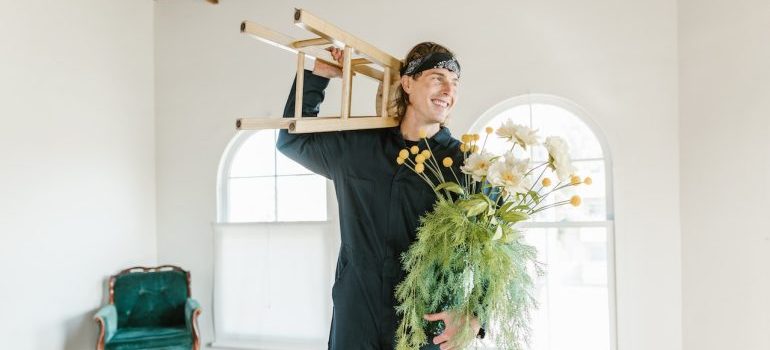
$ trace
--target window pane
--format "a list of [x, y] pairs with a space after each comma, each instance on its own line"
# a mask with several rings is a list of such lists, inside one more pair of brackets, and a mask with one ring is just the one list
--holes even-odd
[[[546, 222], [571, 221], [602, 221], [607, 220], [605, 186], [605, 172], [604, 161], [577, 161], [572, 163], [578, 170], [577, 174], [582, 178], [589, 176], [592, 178], [593, 183], [589, 185], [582, 184], [575, 187], [570, 187], [555, 192], [546, 199], [541, 205], [545, 205], [560, 201], [568, 200], [574, 195], [580, 195], [582, 199], [582, 204], [578, 207], [567, 205], [561, 206], [543, 211], [533, 216], [533, 221]], [[553, 181], [558, 182], [555, 175], [550, 170], [546, 170], [545, 176], [549, 176]]]
[[278, 221], [323, 221], [327, 219], [326, 195], [326, 179], [318, 175], [295, 175], [293, 176], [281, 176], [277, 178], [278, 216]]
[[275, 221], [275, 178], [271, 177], [255, 178], [230, 179], [228, 191], [228, 222], [250, 222]]
[[608, 219], [607, 214], [606, 182], [605, 161], [575, 161], [574, 166], [578, 169], [578, 173], [583, 179], [587, 176], [591, 177], [592, 181], [592, 185], [580, 185], [576, 188], [576, 192], [583, 198], [583, 204], [578, 208], [582, 210], [574, 212], [574, 217], [568, 216], [570, 220], [576, 221], [581, 220], [593, 220], [602, 221]]
[[[265, 272], [269, 266], [269, 249], [267, 236], [254, 234], [250, 235], [238, 232], [227, 234], [225, 230], [222, 234], [220, 246], [217, 282], [219, 283], [216, 290], [218, 303], [216, 307], [223, 317], [217, 320], [222, 332], [236, 334], [243, 333], [248, 334], [254, 330], [255, 323], [259, 322], [259, 311], [263, 311], [262, 302], [268, 298], [268, 289], [259, 287], [266, 276]], [[248, 294], [248, 298], [243, 297], [244, 292]]]
[[221, 230], [220, 250], [218, 254], [215, 305], [218, 317], [216, 321], [218, 338], [258, 341], [262, 343], [297, 342], [304, 340], [323, 340], [327, 339], [330, 312], [328, 272], [329, 258], [324, 248], [327, 244], [323, 226], [303, 224], [264, 225], [254, 226], [228, 227]]
[[312, 174], [312, 172], [296, 162], [287, 157], [278, 150], [276, 153], [276, 174], [280, 176], [281, 175], [289, 175], [308, 174]]
[[540, 307], [533, 315], [533, 335], [532, 350], [610, 350], [609, 301], [607, 281], [607, 233], [604, 227], [591, 228], [567, 228], [533, 229], [527, 230], [527, 241], [537, 247], [540, 261], [546, 264], [546, 275], [537, 282], [537, 298]]
[[263, 130], [254, 132], [248, 137], [235, 152], [231, 165], [229, 176], [234, 177], [265, 176], [272, 176], [275, 172], [275, 155], [276, 151], [275, 142], [275, 130]]
[[507, 110], [494, 118], [497, 121], [490, 126], [497, 128], [505, 121], [509, 119], [516, 124], [522, 124], [520, 125], [530, 126], [531, 124], [530, 110], [529, 105], [520, 105], [513, 108]]
[[[539, 104], [533, 105], [533, 128], [538, 129], [543, 142], [547, 136], [559, 136], [565, 138], [569, 146], [569, 152], [572, 159], [599, 158], [603, 158], [601, 146], [593, 133], [585, 123], [572, 113], [562, 108], [553, 105]], [[544, 152], [535, 153], [536, 159], [547, 160], [547, 153]]]

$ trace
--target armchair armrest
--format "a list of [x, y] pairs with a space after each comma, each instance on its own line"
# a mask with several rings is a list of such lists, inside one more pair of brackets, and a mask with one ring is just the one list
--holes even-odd
[[200, 349], [200, 335], [198, 327], [198, 317], [202, 311], [199, 304], [195, 299], [191, 298], [187, 298], [185, 309], [185, 320], [188, 331], [190, 331], [193, 337], [193, 349]]
[[192, 332], [196, 322], [198, 314], [201, 312], [199, 303], [193, 298], [188, 298], [186, 302], [185, 309], [185, 319], [188, 330]]
[[100, 327], [97, 348], [103, 350], [104, 344], [110, 340], [115, 333], [118, 324], [116, 307], [112, 304], [109, 304], [104, 306], [95, 314], [94, 319]]

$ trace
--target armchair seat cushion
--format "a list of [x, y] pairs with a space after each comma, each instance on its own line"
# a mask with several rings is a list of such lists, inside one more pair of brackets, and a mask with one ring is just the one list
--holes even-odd
[[105, 350], [137, 350], [141, 349], [174, 350], [188, 350], [192, 348], [192, 335], [184, 325], [180, 327], [134, 327], [118, 328], [113, 337], [106, 343]]

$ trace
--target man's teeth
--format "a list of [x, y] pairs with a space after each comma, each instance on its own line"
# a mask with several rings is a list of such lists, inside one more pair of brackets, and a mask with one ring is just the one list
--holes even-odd
[[447, 102], [440, 100], [432, 100], [433, 103], [442, 107], [448, 107], [448, 102]]

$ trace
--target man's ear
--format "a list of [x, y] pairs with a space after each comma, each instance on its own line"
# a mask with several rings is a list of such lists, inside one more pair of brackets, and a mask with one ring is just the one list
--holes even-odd
[[411, 91], [411, 88], [412, 80], [410, 76], [406, 75], [402, 76], [401, 77], [401, 85], [405, 93], [406, 92], [408, 95]]

